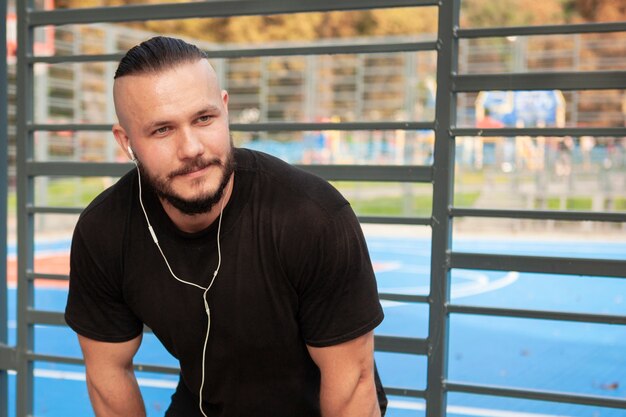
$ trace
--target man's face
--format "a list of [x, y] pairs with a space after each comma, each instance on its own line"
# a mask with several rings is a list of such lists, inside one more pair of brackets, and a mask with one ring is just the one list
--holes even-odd
[[116, 80], [114, 89], [116, 109], [120, 123], [113, 130], [116, 138], [125, 151], [128, 145], [132, 148], [143, 176], [161, 198], [185, 214], [195, 214], [207, 212], [219, 201], [233, 171], [232, 149], [228, 125], [228, 94], [224, 91], [220, 91], [216, 75], [205, 58], [192, 63], [184, 63], [157, 73], [125, 76]]

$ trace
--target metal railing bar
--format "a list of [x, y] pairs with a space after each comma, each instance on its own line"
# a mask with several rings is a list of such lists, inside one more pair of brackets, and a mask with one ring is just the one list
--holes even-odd
[[411, 122], [407, 121], [401, 122], [396, 122], [383, 121], [379, 122], [353, 122], [331, 123], [294, 123], [284, 122], [262, 123], [239, 124], [235, 123], [230, 125], [231, 131], [250, 132], [267, 132], [306, 131], [331, 130], [344, 131], [367, 130], [433, 130], [435, 126], [434, 121], [420, 122]]
[[66, 326], [66, 323], [64, 319], [64, 314], [60, 312], [46, 311], [41, 310], [27, 309], [26, 319], [29, 324], [38, 324], [58, 326]]
[[408, 294], [386, 293], [379, 293], [379, 298], [382, 300], [403, 302], [418, 303], [429, 303], [430, 301], [428, 295], [414, 295]]
[[[84, 365], [84, 360], [81, 358], [56, 355], [42, 354], [30, 352], [27, 355], [28, 359], [34, 361], [71, 364], [74, 365]], [[137, 363], [139, 364], [134, 364], [134, 370], [142, 372], [149, 372], [169, 374], [179, 374], [180, 370], [178, 367], [172, 367], [159, 365], [145, 364]]]
[[[230, 130], [234, 132], [281, 132], [314, 131], [332, 130], [337, 131], [376, 130], [433, 130], [435, 126], [434, 122], [430, 121], [426, 122], [396, 122], [383, 121], [379, 122], [354, 122], [332, 123], [302, 123], [280, 122], [254, 123], [245, 124], [237, 123], [230, 124]], [[28, 124], [28, 131], [111, 131], [113, 124]]]
[[[423, 42], [379, 43], [364, 44], [354, 43], [348, 43], [328, 45], [281, 47], [250, 49], [246, 48], [218, 50], [204, 50], [210, 59], [285, 56], [305, 56], [310, 55], [361, 54], [392, 53], [428, 51], [435, 51], [437, 47], [436, 41], [425, 41]], [[93, 62], [119, 62], [124, 55], [123, 53], [111, 54], [73, 55], [38, 56], [30, 56], [27, 61], [32, 64], [88, 63]]]
[[524, 389], [517, 389], [485, 385], [457, 383], [448, 381], [444, 383], [444, 388], [449, 392], [459, 392], [476, 394], [517, 398], [544, 401], [596, 406], [614, 408], [626, 408], [626, 400], [619, 398], [605, 397], [548, 391], [544, 391]]
[[69, 275], [65, 274], [52, 274], [32, 272], [28, 272], [27, 275], [27, 279], [31, 281], [42, 279], [61, 281], [68, 281], [69, 279]]
[[[0, 370], [6, 374], [6, 370], [15, 370], [17, 367], [17, 350], [15, 347], [9, 346], [4, 343], [0, 343]], [[5, 395], [0, 395], [0, 398], [5, 398]], [[2, 415], [1, 411], [0, 415]]]
[[465, 29], [458, 29], [457, 34], [458, 38], [462, 39], [515, 36], [550, 35], [581, 34], [588, 33], [596, 33], [619, 32], [626, 31], [626, 22], [612, 22], [610, 23], [595, 23], [577, 24], [555, 25], [520, 26], [485, 28]]
[[580, 127], [570, 127], [562, 128], [549, 127], [545, 128], [493, 128], [489, 129], [473, 128], [452, 128], [450, 133], [454, 136], [496, 137], [504, 137], [527, 136], [535, 137], [540, 136], [554, 136], [558, 137], [571, 136], [577, 137], [584, 136], [608, 136], [621, 137], [626, 135], [626, 128], [622, 127], [606, 128]]
[[111, 54], [101, 54], [79, 55], [63, 55], [41, 56], [28, 56], [26, 61], [30, 64], [50, 64], [73, 63], [111, 62], [119, 62], [125, 54], [119, 53], [113, 53]]
[[387, 395], [396, 396], [425, 399], [427, 394], [425, 390], [419, 390], [402, 388], [386, 386], [385, 384], [384, 390]]
[[428, 343], [426, 339], [391, 336], [383, 336], [375, 335], [375, 351], [381, 351], [399, 353], [404, 353], [420, 355], [426, 355], [428, 352]]
[[572, 275], [626, 278], [626, 261], [621, 260], [601, 259], [569, 258], [536, 256], [504, 255], [452, 252], [450, 256], [450, 266], [454, 268], [484, 270], [493, 270]]
[[575, 322], [605, 324], [611, 324], [626, 325], [626, 316], [621, 316], [598, 314], [573, 313], [554, 311], [528, 310], [501, 308], [482, 307], [459, 305], [451, 305], [446, 306], [448, 313], [452, 313], [504, 317], [510, 317], [536, 319]]
[[[363, 180], [387, 182], [430, 182], [432, 177], [432, 166], [397, 166], [393, 165], [377, 166], [355, 165], [296, 165], [297, 167], [320, 176], [328, 180], [343, 181], [358, 181]], [[112, 176], [120, 177], [134, 167], [130, 163], [92, 163], [70, 162], [28, 162], [26, 166], [26, 174], [30, 176], [73, 176], [77, 177]]]
[[475, 92], [495, 90], [552, 90], [556, 89], [565, 90], [621, 89], [626, 89], [626, 71], [589, 71], [587, 72], [556, 72], [497, 74], [470, 74], [454, 76], [452, 88], [454, 92]]
[[107, 163], [109, 162], [97, 163], [65, 162], [26, 162], [26, 175], [33, 176], [59, 176], [94, 177], [103, 176], [120, 177], [134, 167], [131, 163]]
[[55, 355], [43, 354], [32, 352], [27, 353], [27, 358], [32, 361], [50, 362], [55, 363], [60, 363], [78, 365], [84, 365], [84, 360], [80, 358], [67, 356]]
[[27, 129], [34, 132], [39, 131], [55, 132], [64, 131], [71, 131], [75, 132], [82, 131], [106, 131], [110, 132], [112, 130], [113, 124], [28, 124]]
[[567, 211], [545, 210], [505, 210], [483, 209], [455, 208], [451, 208], [450, 213], [453, 217], [476, 217], [499, 218], [522, 219], [551, 220], [578, 221], [618, 222], [626, 222], [626, 213], [591, 212], [587, 211]]
[[393, 182], [432, 182], [432, 168], [429, 166], [388, 166], [344, 165], [295, 165], [302, 169], [315, 174], [327, 180], [340, 181], [370, 181]]
[[361, 223], [370, 224], [408, 225], [415, 225], [430, 226], [432, 223], [432, 217], [399, 217], [395, 216], [393, 217], [371, 216], [358, 216], [358, 218]]
[[326, 0], [311, 2], [287, 2], [279, 0], [267, 0], [260, 2], [253, 0], [239, 0], [235, 1], [223, 0], [212, 0], [203, 2], [170, 4], [138, 5], [119, 7], [100, 7], [94, 8], [60, 9], [49, 11], [33, 11], [29, 13], [29, 22], [30, 26], [100, 23], [107, 23], [135, 21], [194, 18], [207, 17], [224, 17], [254, 15], [285, 14], [308, 12], [315, 12], [357, 10], [376, 8], [434, 6], [438, 5], [438, 0], [344, 0], [339, 2]]
[[26, 208], [29, 213], [38, 214], [66, 214], [70, 215], [75, 214], [81, 214], [85, 207], [54, 207], [48, 206], [50, 207], [38, 206], [30, 206]]

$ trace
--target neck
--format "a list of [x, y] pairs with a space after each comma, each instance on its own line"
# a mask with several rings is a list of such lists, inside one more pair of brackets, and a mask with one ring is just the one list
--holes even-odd
[[233, 173], [224, 191], [222, 198], [213, 206], [209, 212], [192, 215], [183, 213], [168, 202], [162, 198], [160, 201], [165, 211], [175, 225], [183, 232], [192, 233], [198, 232], [207, 228], [221, 215], [223, 209], [228, 203], [232, 194], [234, 179], [234, 175]]

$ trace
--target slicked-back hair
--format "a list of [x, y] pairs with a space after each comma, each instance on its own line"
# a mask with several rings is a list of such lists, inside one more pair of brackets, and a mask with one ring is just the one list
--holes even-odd
[[114, 79], [129, 75], [134, 75], [150, 73], [156, 73], [183, 63], [195, 62], [200, 59], [207, 58], [206, 53], [194, 45], [188, 43], [180, 39], [161, 36], [157, 36], [143, 42], [131, 48], [121, 60], [115, 73]]

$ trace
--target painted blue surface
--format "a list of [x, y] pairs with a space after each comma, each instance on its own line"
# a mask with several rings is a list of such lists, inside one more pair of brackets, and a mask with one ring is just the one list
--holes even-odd
[[[626, 326], [599, 325], [509, 318], [483, 317], [453, 314], [450, 321], [449, 379], [453, 381], [624, 398], [626, 393]], [[626, 281], [620, 279], [481, 271], [453, 270], [452, 302], [456, 304], [591, 313], [626, 315]], [[379, 291], [428, 294], [430, 244], [427, 238], [368, 238], [368, 244], [377, 273]], [[448, 417], [484, 416], [497, 417], [534, 417], [557, 416], [580, 417], [625, 417], [624, 410], [457, 394], [449, 394]], [[35, 410], [37, 416], [92, 416], [81, 367], [46, 363], [36, 363]], [[626, 259], [626, 242], [588, 242], [584, 246], [560, 241], [533, 241], [492, 239], [470, 240], [456, 239], [454, 247], [456, 251], [616, 259]], [[426, 357], [378, 352], [376, 358], [383, 382], [389, 386], [419, 389], [426, 388]], [[427, 305], [384, 302], [386, 318], [376, 331], [382, 335], [426, 337], [428, 324]], [[49, 326], [38, 326], [35, 332], [37, 353], [81, 356], [75, 336], [69, 329]], [[149, 416], [162, 416], [176, 381], [175, 376], [138, 374]], [[146, 335], [136, 362], [175, 366], [175, 361], [152, 335]], [[35, 298], [36, 308], [52, 311], [63, 311], [67, 291], [37, 288]], [[424, 403], [393, 396], [388, 417], [424, 416]], [[10, 343], [15, 344], [15, 290], [9, 290]], [[68, 247], [68, 242], [51, 242], [41, 250], [61, 250]], [[14, 412], [14, 392], [10, 396], [10, 413]], [[13, 376], [10, 390], [15, 389]], [[154, 386], [165, 381], [165, 387]]]

